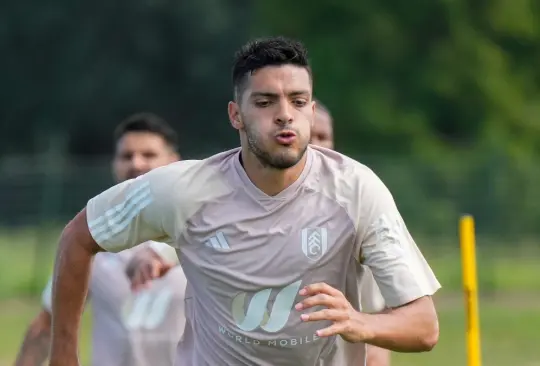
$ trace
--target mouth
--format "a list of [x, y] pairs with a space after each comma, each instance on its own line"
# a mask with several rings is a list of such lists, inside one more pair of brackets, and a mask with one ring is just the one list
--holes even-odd
[[278, 133], [275, 138], [279, 144], [288, 146], [292, 144], [296, 139], [297, 135], [293, 131], [287, 130], [285, 130]]

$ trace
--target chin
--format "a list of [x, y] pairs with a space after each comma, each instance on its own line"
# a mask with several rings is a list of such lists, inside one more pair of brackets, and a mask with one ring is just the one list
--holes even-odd
[[288, 152], [286, 153], [280, 154], [276, 156], [272, 159], [272, 164], [275, 168], [280, 169], [287, 169], [292, 167], [299, 163], [303, 156], [303, 154], [298, 152]]

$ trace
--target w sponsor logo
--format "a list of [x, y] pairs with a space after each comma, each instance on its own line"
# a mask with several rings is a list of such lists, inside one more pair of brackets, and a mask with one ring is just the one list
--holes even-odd
[[234, 297], [232, 304], [232, 315], [238, 328], [244, 331], [252, 331], [259, 327], [269, 333], [275, 333], [281, 330], [286, 324], [288, 320], [301, 284], [300, 280], [287, 286], [279, 291], [275, 298], [270, 312], [268, 312], [269, 300], [272, 293], [272, 289], [268, 288], [255, 293], [247, 304], [247, 312], [246, 309], [246, 302], [247, 294], [243, 292]]
[[316, 260], [322, 257], [326, 253], [327, 249], [327, 228], [304, 228], [301, 233], [302, 237], [302, 251], [308, 258], [312, 260]]

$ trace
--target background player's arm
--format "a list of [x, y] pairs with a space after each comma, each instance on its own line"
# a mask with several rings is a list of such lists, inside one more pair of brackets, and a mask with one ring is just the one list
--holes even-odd
[[126, 274], [131, 282], [132, 289], [135, 290], [148, 286], [148, 283], [154, 279], [162, 276], [166, 273], [173, 267], [179, 264], [179, 260], [175, 249], [163, 243], [154, 242], [150, 242], [148, 246], [137, 252], [130, 260], [126, 267]]
[[30, 324], [26, 332], [14, 366], [35, 366], [42, 365], [48, 359], [51, 342], [52, 304], [52, 277], [48, 282], [42, 294], [42, 308]]
[[48, 358], [51, 338], [51, 315], [47, 310], [42, 309], [30, 324], [27, 330], [16, 360], [15, 366], [41, 366], [46, 360]]
[[53, 286], [52, 339], [50, 361], [50, 366], [78, 366], [78, 333], [90, 276], [91, 265], [95, 254], [103, 250], [118, 251], [132, 247], [149, 240], [168, 240], [163, 228], [164, 216], [173, 219], [170, 212], [162, 212], [163, 206], [170, 202], [170, 197], [164, 198], [159, 189], [163, 184], [162, 169], [157, 169], [136, 179], [124, 182], [111, 188], [89, 201], [88, 205], [66, 226], [61, 236], [55, 264], [55, 273]]
[[400, 352], [415, 352], [431, 350], [437, 344], [439, 332], [436, 311], [431, 297], [440, 287], [433, 273], [406, 228], [390, 193], [380, 180], [375, 175], [371, 182], [367, 183], [362, 193], [364, 206], [359, 222], [368, 223], [364, 230], [360, 230], [357, 244], [362, 262], [370, 268], [388, 308], [383, 314], [367, 315], [364, 320], [371, 333], [366, 343]]

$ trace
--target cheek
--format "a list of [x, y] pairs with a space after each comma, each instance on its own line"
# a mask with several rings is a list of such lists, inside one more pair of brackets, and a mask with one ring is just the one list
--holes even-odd
[[114, 165], [113, 170], [116, 174], [120, 174], [124, 172], [129, 169], [129, 163], [125, 161], [121, 161], [123, 162], [118, 162], [115, 164]]
[[157, 157], [150, 158], [145, 160], [145, 164], [152, 169], [166, 165], [170, 163], [170, 159], [166, 156], [155, 156]]

